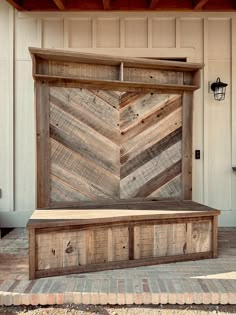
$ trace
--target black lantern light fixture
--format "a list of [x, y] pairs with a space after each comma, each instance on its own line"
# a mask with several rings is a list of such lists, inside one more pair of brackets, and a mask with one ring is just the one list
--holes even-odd
[[212, 83], [211, 85], [211, 89], [214, 93], [214, 99], [220, 101], [225, 99], [225, 96], [226, 88], [228, 84], [221, 82], [219, 76], [216, 81], [217, 82]]

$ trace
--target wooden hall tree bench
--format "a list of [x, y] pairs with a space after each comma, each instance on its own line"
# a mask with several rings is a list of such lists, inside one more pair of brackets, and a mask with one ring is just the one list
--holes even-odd
[[30, 278], [61, 274], [184, 260], [215, 257], [217, 252], [217, 221], [218, 211], [195, 203], [192, 201], [192, 130], [193, 92], [200, 87], [200, 70], [204, 65], [198, 64], [134, 58], [114, 57], [34, 48], [30, 48], [33, 64], [33, 74], [35, 81], [37, 152], [37, 208], [28, 223], [30, 234]]

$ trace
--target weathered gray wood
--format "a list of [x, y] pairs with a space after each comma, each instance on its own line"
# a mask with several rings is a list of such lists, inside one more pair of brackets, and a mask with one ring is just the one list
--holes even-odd
[[29, 278], [30, 280], [35, 279], [35, 271], [38, 270], [38, 263], [36, 260], [38, 256], [36, 258], [36, 246], [35, 229], [33, 228], [29, 228]]
[[61, 76], [49, 75], [35, 74], [34, 77], [37, 80], [46, 81], [55, 86], [72, 87], [76, 87], [80, 86], [81, 88], [94, 89], [98, 88], [105, 90], [133, 91], [140, 92], [149, 92], [166, 93], [179, 94], [185, 91], [194, 91], [200, 87], [194, 85], [172, 84], [160, 84], [146, 83], [126, 81], [110, 80], [96, 79], [92, 79], [82, 78], [70, 76]]
[[175, 199], [180, 200], [182, 196], [182, 175], [180, 174], [175, 177], [171, 179], [165, 184], [153, 192], [149, 195], [149, 198], [164, 199], [172, 198]]
[[179, 108], [163, 119], [161, 120], [160, 124], [152, 126], [149, 129], [148, 127], [140, 134], [126, 142], [122, 143], [121, 154], [121, 162], [123, 163], [129, 159], [133, 158], [145, 150], [151, 147], [157, 142], [169, 135], [169, 134], [182, 126], [182, 108]]
[[[147, 101], [142, 103], [142, 107], [146, 107], [146, 113], [135, 112], [134, 106], [129, 106], [129, 114], [125, 111], [121, 111], [120, 117], [121, 123], [121, 141], [124, 142], [134, 137], [148, 128], [152, 126], [157, 125], [166, 117], [172, 112], [181, 107], [182, 105], [181, 96], [172, 96], [168, 95], [164, 102], [158, 102], [161, 100], [157, 97], [154, 102], [156, 103], [157, 107], [156, 109], [151, 107], [151, 102]], [[128, 117], [132, 114], [131, 119]]]
[[168, 148], [176, 143], [182, 139], [182, 128], [180, 127], [172, 132], [168, 135], [159, 141], [155, 143], [149, 148], [138, 154], [133, 158], [128, 160], [128, 161], [123, 163], [121, 166], [121, 171], [120, 175], [122, 179], [127, 176], [134, 171], [157, 156], [163, 151], [167, 150]]
[[187, 63], [172, 61], [157, 60], [151, 59], [139, 58], [135, 58], [116, 56], [97, 54], [74, 52], [76, 51], [67, 51], [51, 49], [45, 49], [29, 47], [29, 52], [37, 58], [47, 59], [50, 60], [66, 62], [76, 62], [94, 64], [111, 65], [115, 65], [119, 66], [122, 61], [125, 66], [132, 67], [136, 67], [150, 69], [162, 69], [174, 71], [176, 70], [187, 71], [193, 71], [198, 70], [203, 68], [203, 64], [199, 63]]
[[119, 176], [119, 146], [110, 141], [94, 130], [92, 130], [85, 125], [80, 122], [81, 121], [75, 120], [71, 115], [59, 110], [56, 106], [51, 106], [51, 110], [50, 121], [51, 124], [50, 129], [50, 137], [55, 140], [61, 144], [65, 147], [79, 154], [84, 158], [94, 163], [117, 176]]
[[37, 207], [39, 208], [48, 207], [50, 203], [50, 165], [49, 154], [48, 154], [50, 146], [49, 145], [49, 88], [47, 83], [37, 82], [35, 83], [36, 103], [37, 101], [36, 111], [36, 119], [37, 153]]
[[191, 200], [192, 198], [192, 145], [193, 111], [193, 97], [192, 93], [186, 92], [184, 92], [183, 97], [183, 125], [182, 130], [183, 128], [182, 149], [182, 186], [183, 194], [182, 198], [185, 200]]
[[[166, 216], [165, 211], [161, 210], [151, 211], [139, 211], [135, 210], [127, 212], [122, 212], [118, 213], [110, 210], [104, 210], [99, 213], [95, 210], [89, 212], [81, 210], [79, 211], [67, 210], [49, 211], [40, 210], [35, 212], [29, 225], [30, 230], [36, 229], [36, 238], [31, 238], [30, 246], [32, 254], [35, 250], [35, 254], [31, 271], [31, 276], [34, 277], [57, 274], [58, 275], [74, 271], [76, 266], [78, 272], [91, 270], [91, 265], [96, 265], [98, 270], [102, 270], [101, 265], [113, 268], [113, 266], [126, 267], [130, 265], [130, 261], [135, 260], [137, 266], [146, 262], [150, 263], [150, 259], [156, 258], [156, 263], [162, 262], [173, 261], [186, 260], [191, 257], [201, 258], [205, 257], [204, 252], [209, 259], [213, 254], [212, 231], [212, 220], [218, 213], [206, 211], [200, 212], [201, 218], [198, 211], [179, 211], [183, 216], [181, 220], [176, 220], [177, 217], [175, 211]], [[44, 228], [37, 221], [37, 217], [46, 222], [53, 217], [55, 221], [53, 229], [49, 226]], [[64, 226], [57, 226], [59, 218], [64, 219]], [[71, 222], [68, 218], [75, 218], [71, 226]], [[36, 220], [37, 226], [33, 227], [32, 223]], [[73, 226], [76, 220], [78, 225]], [[169, 219], [163, 220], [164, 216]], [[121, 263], [117, 266], [115, 262]], [[191, 206], [196, 206], [193, 202]], [[195, 257], [194, 254], [200, 254]]]
[[146, 83], [167, 84], [186, 84], [186, 81], [183, 80], [183, 72], [181, 72], [175, 71], [175, 72], [159, 70], [138, 68], [129, 67], [125, 67], [124, 70], [124, 81], [139, 82]]

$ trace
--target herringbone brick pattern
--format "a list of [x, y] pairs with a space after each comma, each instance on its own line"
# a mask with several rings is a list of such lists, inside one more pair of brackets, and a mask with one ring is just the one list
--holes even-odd
[[236, 304], [236, 229], [220, 229], [219, 238], [219, 258], [210, 260], [195, 261], [167, 264], [147, 267], [143, 267], [73, 275], [28, 281], [28, 243], [26, 229], [15, 229], [0, 241], [0, 305], [22, 304], [29, 305], [47, 305], [68, 303], [101, 304], [191, 304]]

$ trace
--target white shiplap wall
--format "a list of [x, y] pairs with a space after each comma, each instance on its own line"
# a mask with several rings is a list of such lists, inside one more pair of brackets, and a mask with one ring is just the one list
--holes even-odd
[[[57, 48], [118, 55], [145, 57], [186, 57], [188, 61], [205, 63], [205, 67], [202, 73], [202, 88], [195, 93], [194, 116], [194, 135], [193, 148], [201, 150], [202, 156], [201, 160], [194, 160], [194, 200], [224, 210], [220, 219], [220, 224], [225, 226], [236, 225], [236, 174], [232, 170], [232, 165], [236, 165], [236, 90], [233, 86], [236, 81], [236, 13], [160, 13], [156, 12], [130, 13], [125, 12], [117, 13], [104, 12], [98, 13], [15, 13], [15, 19], [11, 7], [3, 1], [0, 4], [0, 107], [0, 119], [2, 134], [0, 161], [0, 187], [2, 191], [0, 202], [0, 210], [14, 210], [19, 222], [19, 212], [21, 211], [22, 218], [34, 209], [35, 203], [35, 171], [34, 100], [33, 81], [31, 75], [31, 61], [28, 50], [29, 46], [48, 48]], [[218, 76], [229, 84], [225, 101], [221, 102], [214, 102], [212, 94], [208, 94], [208, 82], [216, 80]], [[11, 223], [15, 220], [12, 214]]]

